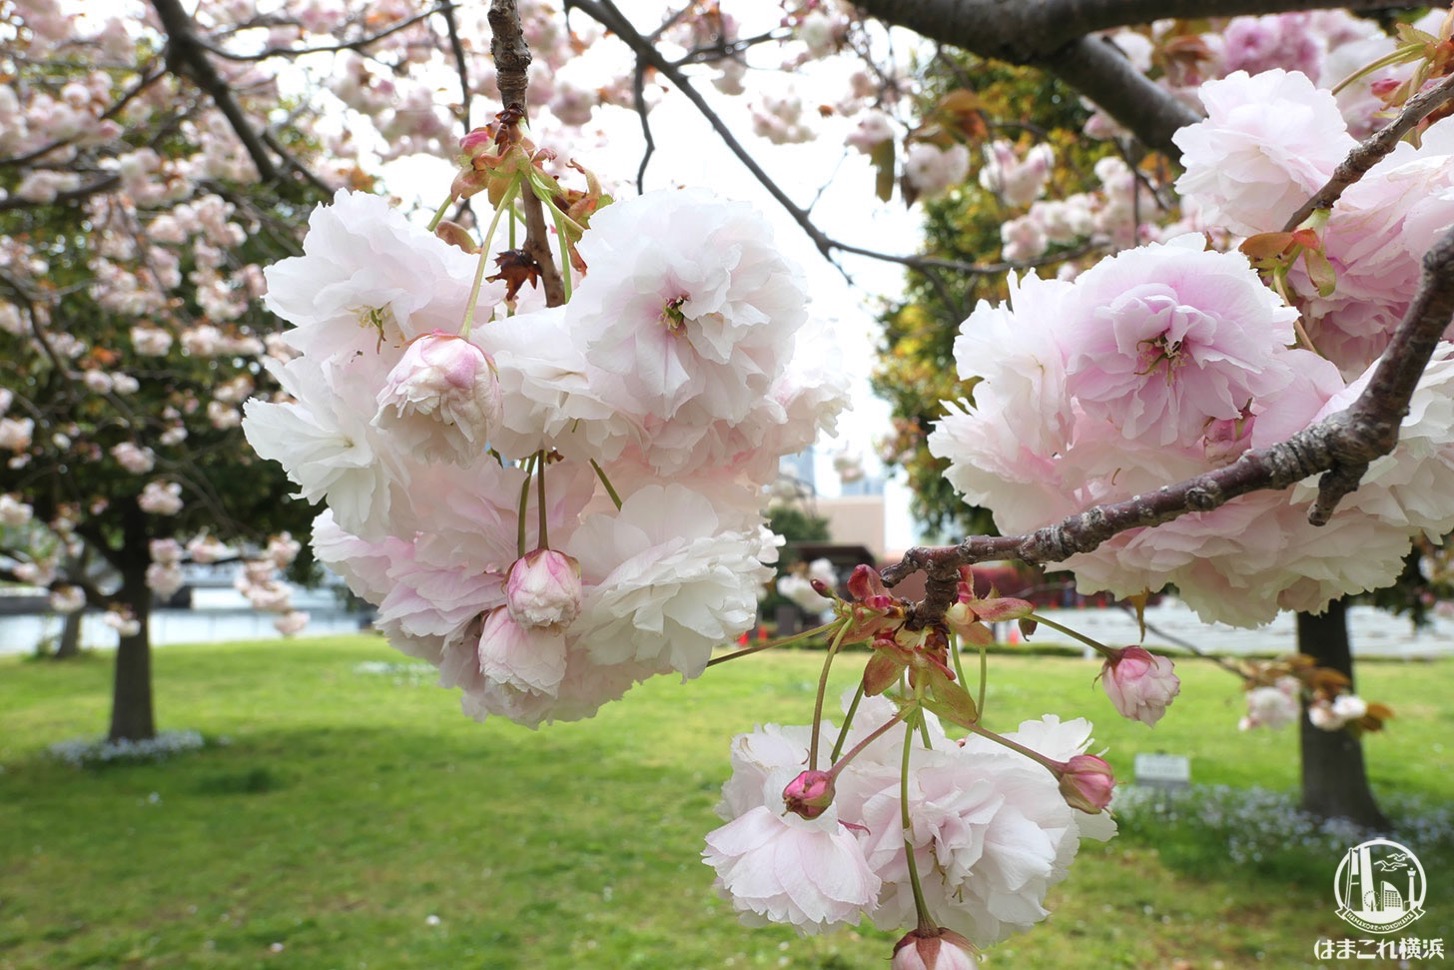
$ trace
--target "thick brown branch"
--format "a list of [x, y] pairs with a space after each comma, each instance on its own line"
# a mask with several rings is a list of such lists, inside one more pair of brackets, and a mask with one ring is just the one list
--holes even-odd
[[1409, 99], [1400, 114], [1387, 125], [1367, 138], [1337, 167], [1327, 183], [1289, 218], [1283, 230], [1292, 232], [1317, 210], [1331, 208], [1347, 188], [1354, 184], [1397, 146], [1404, 136], [1429, 114], [1454, 97], [1454, 76], [1449, 76], [1432, 88]]
[[495, 64], [497, 83], [503, 108], [517, 107], [523, 115], [525, 110], [529, 68], [532, 57], [524, 37], [519, 15], [515, 0], [492, 0], [487, 18], [492, 31], [491, 52]]
[[1061, 48], [1032, 62], [1057, 75], [1123, 125], [1144, 145], [1174, 158], [1179, 157], [1179, 150], [1172, 142], [1172, 136], [1178, 129], [1201, 120], [1199, 114], [1146, 77], [1112, 44], [1098, 37], [1086, 36], [1072, 41]]
[[[506, 112], [517, 112], [520, 118], [526, 118], [526, 96], [528, 81], [528, 70], [532, 57], [527, 44], [515, 0], [492, 0], [487, 16], [492, 30], [491, 49], [502, 106]], [[562, 272], [569, 272], [569, 267], [557, 267], [548, 227], [545, 220], [541, 201], [528, 188], [522, 192], [521, 205], [525, 215], [527, 234], [524, 249], [538, 264], [547, 306], [559, 306], [565, 302], [565, 290]]]
[[1037, 62], [1072, 41], [1098, 31], [1172, 18], [1222, 17], [1335, 8], [1359, 10], [1388, 8], [1388, 0], [1038, 0], [1032, 3], [1019, 0], [856, 0], [856, 5], [871, 16], [887, 23], [908, 28], [924, 36], [982, 56], [1017, 63]]
[[1162, 88], [1129, 75], [1130, 67], [1089, 34], [1103, 30], [1169, 18], [1229, 16], [1330, 8], [1377, 9], [1388, 6], [1387, 0], [1069, 0], [915, 0], [855, 0], [858, 8], [886, 24], [908, 28], [925, 37], [983, 57], [1021, 64], [1034, 64], [1051, 70], [1097, 104], [1149, 146], [1178, 156], [1170, 141], [1177, 128], [1196, 120], [1197, 115]]
[[[1400, 421], [1408, 412], [1409, 401], [1441, 335], [1454, 317], [1454, 231], [1449, 229], [1425, 258], [1421, 286], [1368, 385], [1353, 405], [1269, 448], [1247, 452], [1233, 464], [1121, 502], [1097, 506], [1026, 535], [997, 537], [970, 537], [955, 546], [911, 548], [901, 562], [884, 570], [884, 581], [891, 586], [916, 571], [921, 571], [939, 581], [961, 566], [991, 559], [1016, 559], [1038, 563], [1060, 562], [1075, 554], [1089, 552], [1119, 533], [1163, 523], [1190, 512], [1212, 511], [1239, 496], [1264, 489], [1284, 489], [1320, 472], [1319, 494], [1308, 519], [1324, 525], [1340, 500], [1356, 488], [1369, 463], [1396, 447]], [[916, 615], [927, 614], [927, 603], [916, 609]]]

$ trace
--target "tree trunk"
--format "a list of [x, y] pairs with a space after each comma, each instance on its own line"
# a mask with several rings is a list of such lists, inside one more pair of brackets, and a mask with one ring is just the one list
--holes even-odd
[[[1313, 726], [1304, 708], [1300, 726], [1302, 785], [1302, 809], [1314, 815], [1325, 818], [1345, 818], [1365, 827], [1386, 828], [1388, 823], [1374, 799], [1367, 780], [1361, 740], [1347, 730], [1325, 731]], [[1322, 614], [1297, 613], [1298, 646], [1301, 652], [1315, 659], [1318, 665], [1338, 670], [1353, 679], [1353, 664], [1346, 612], [1346, 599], [1332, 601]]]
[[62, 628], [53, 658], [57, 660], [73, 658], [79, 656], [80, 650], [80, 638], [84, 609], [64, 614], [62, 618]]
[[150, 740], [156, 735], [153, 707], [149, 634], [149, 617], [151, 605], [151, 590], [146, 586], [145, 575], [150, 556], [145, 515], [133, 502], [123, 515], [123, 545], [120, 564], [123, 582], [117, 600], [130, 606], [141, 628], [136, 635], [121, 637], [116, 658], [109, 740]]

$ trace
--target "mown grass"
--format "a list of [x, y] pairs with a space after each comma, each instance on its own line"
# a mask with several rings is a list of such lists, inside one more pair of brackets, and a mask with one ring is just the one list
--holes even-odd
[[[820, 654], [765, 655], [719, 667], [688, 686], [664, 678], [643, 686], [593, 720], [530, 732], [503, 722], [477, 724], [461, 717], [452, 696], [410, 676], [359, 672], [364, 661], [403, 661], [378, 639], [348, 638], [167, 648], [154, 657], [160, 728], [201, 730], [215, 744], [163, 763], [76, 770], [47, 756], [48, 744], [97, 732], [105, 722], [110, 667], [104, 654], [67, 665], [0, 660], [0, 968], [527, 968], [792, 968], [796, 970], [883, 970], [892, 936], [865, 929], [803, 940], [783, 928], [742, 929], [716, 894], [698, 853], [728, 767], [729, 737], [762, 721], [800, 723], [809, 719]], [[1330, 895], [1336, 856], [1262, 870], [1233, 864], [1205, 829], [1157, 822], [1104, 846], [1087, 843], [1070, 879], [1053, 892], [1051, 921], [988, 952], [987, 968], [1312, 967], [1315, 940], [1344, 935]], [[1184, 692], [1156, 730], [1118, 719], [1092, 681], [1096, 667], [1077, 659], [995, 657], [986, 707], [990, 722], [1003, 728], [1046, 711], [1089, 716], [1122, 778], [1139, 750], [1192, 754], [1196, 782], [1290, 790], [1297, 778], [1295, 733], [1237, 734], [1240, 698], [1235, 682], [1220, 671], [1184, 663]], [[1454, 802], [1454, 719], [1443, 700], [1451, 664], [1364, 664], [1359, 689], [1398, 711], [1390, 731], [1367, 742], [1375, 788], [1440, 804]], [[1432, 885], [1419, 936], [1454, 938], [1454, 860], [1445, 843], [1418, 850]], [[846, 662], [834, 677], [840, 689], [854, 678]]]

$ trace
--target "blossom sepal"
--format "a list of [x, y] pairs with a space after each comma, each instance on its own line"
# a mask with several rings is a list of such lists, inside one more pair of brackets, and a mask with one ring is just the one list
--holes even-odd
[[1077, 754], [1054, 769], [1058, 777], [1060, 792], [1070, 807], [1089, 814], [1097, 814], [1109, 807], [1114, 789], [1115, 781], [1112, 769], [1105, 760], [1095, 755]]
[[917, 929], [908, 933], [895, 944], [892, 958], [891, 970], [978, 970], [979, 966], [974, 946], [966, 937], [942, 927], [935, 931], [927, 932]]

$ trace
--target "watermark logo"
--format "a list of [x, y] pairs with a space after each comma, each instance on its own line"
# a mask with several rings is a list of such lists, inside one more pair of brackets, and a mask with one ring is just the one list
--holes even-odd
[[1423, 916], [1426, 880], [1422, 865], [1414, 853], [1403, 845], [1386, 839], [1372, 839], [1349, 849], [1343, 857], [1335, 875], [1334, 890], [1338, 906], [1337, 915], [1352, 926], [1370, 933], [1383, 934], [1396, 932]]

